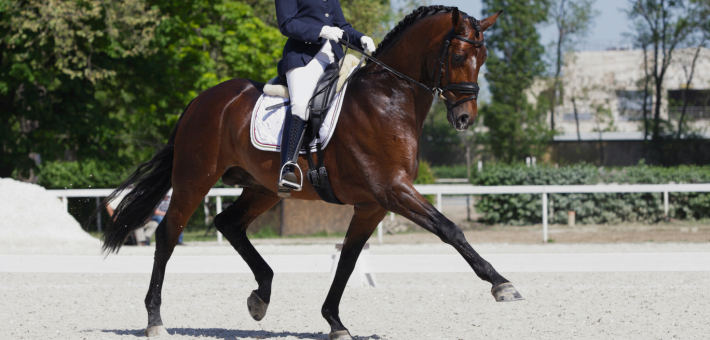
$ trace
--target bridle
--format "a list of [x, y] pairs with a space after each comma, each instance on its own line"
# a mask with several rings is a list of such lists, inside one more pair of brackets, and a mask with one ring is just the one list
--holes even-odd
[[[343, 39], [339, 39], [340, 43], [356, 51], [399, 77], [416, 84], [430, 92], [436, 98], [446, 91], [457, 91], [463, 94], [471, 94], [471, 96], [450, 104], [448, 99], [443, 99], [448, 110], [452, 110], [459, 105], [478, 98], [479, 86], [477, 82], [467, 82], [451, 83], [450, 78], [449, 63], [449, 50], [452, 40], [455, 39], [478, 46], [484, 45], [484, 41], [472, 40], [462, 36], [456, 35], [453, 27], [448, 34], [444, 42], [435, 67], [435, 75], [431, 77], [435, 79], [435, 85], [432, 89], [426, 85], [407, 76], [389, 66]], [[442, 79], [441, 74], [446, 73], [446, 77], [447, 84], [442, 86], [441, 83]]]
[[[434, 94], [439, 95], [446, 91], [457, 91], [463, 94], [471, 94], [471, 96], [450, 104], [448, 100], [443, 101], [449, 111], [460, 105], [469, 101], [477, 99], [480, 88], [477, 82], [467, 82], [451, 83], [450, 78], [449, 66], [451, 62], [449, 59], [449, 49], [452, 39], [456, 39], [478, 46], [485, 44], [483, 40], [480, 41], [472, 40], [454, 33], [454, 29], [452, 28], [445, 41], [441, 52], [437, 60], [435, 71], [436, 72]], [[441, 74], [445, 72], [447, 84], [441, 87]]]

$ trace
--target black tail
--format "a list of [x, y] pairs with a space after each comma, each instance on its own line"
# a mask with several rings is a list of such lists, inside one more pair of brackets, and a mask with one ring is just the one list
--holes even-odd
[[[93, 217], [112, 200], [128, 187], [133, 186], [133, 188], [122, 200], [114, 212], [115, 218], [110, 219], [104, 233], [102, 250], [107, 253], [118, 252], [128, 235], [146, 223], [158, 205], [172, 186], [172, 176], [174, 153], [174, 143], [178, 127], [182, 118], [190, 102], [182, 114], [171, 134], [167, 144], [162, 148], [147, 162], [140, 165], [110, 196], [103, 200], [102, 204], [93, 212]], [[90, 217], [86, 223], [90, 223], [94, 219]]]

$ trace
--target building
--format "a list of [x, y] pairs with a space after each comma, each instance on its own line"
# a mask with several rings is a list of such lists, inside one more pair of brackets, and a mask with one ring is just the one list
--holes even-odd
[[[643, 104], [644, 100], [644, 61], [643, 50], [626, 50], [587, 51], [568, 54], [563, 72], [563, 100], [555, 115], [556, 128], [562, 134], [555, 137], [555, 157], [570, 162], [584, 160], [603, 165], [634, 165], [642, 158], [654, 164], [661, 155], [654, 155], [644, 144]], [[707, 163], [700, 159], [710, 157], [703, 149], [710, 149], [710, 96], [710, 50], [705, 48], [701, 50], [688, 91], [684, 92], [695, 48], [674, 50], [672, 61], [668, 68], [663, 85], [660, 117], [667, 125], [668, 130], [677, 131], [683, 100], [687, 94], [687, 104], [684, 122], [688, 123], [683, 135], [692, 131], [694, 141], [685, 143], [698, 144], [691, 148], [700, 151], [701, 155], [695, 153], [682, 156], [676, 163]], [[650, 84], [651, 93], [647, 103], [649, 120], [653, 118], [653, 84]]]

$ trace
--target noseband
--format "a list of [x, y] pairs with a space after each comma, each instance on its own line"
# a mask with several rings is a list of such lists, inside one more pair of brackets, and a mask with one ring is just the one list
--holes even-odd
[[[447, 62], [449, 55], [449, 49], [452, 39], [456, 39], [478, 46], [484, 45], [484, 41], [471, 40], [465, 37], [455, 34], [453, 27], [447, 36], [437, 60], [437, 66], [435, 72], [435, 86], [431, 89], [426, 85], [407, 76], [387, 65], [348, 42], [347, 40], [339, 39], [340, 43], [360, 53], [365, 56], [370, 60], [381, 66], [399, 77], [414, 83], [425, 89], [434, 95], [435, 98], [439, 96], [446, 91], [457, 91], [463, 94], [471, 94], [471, 96], [450, 104], [447, 98], [443, 100], [448, 110], [451, 110], [460, 105], [466, 102], [477, 99], [479, 91], [479, 86], [477, 82], [467, 82], [451, 83], [450, 78], [449, 66], [450, 62]], [[447, 84], [443, 86], [441, 84], [441, 74], [445, 72]]]

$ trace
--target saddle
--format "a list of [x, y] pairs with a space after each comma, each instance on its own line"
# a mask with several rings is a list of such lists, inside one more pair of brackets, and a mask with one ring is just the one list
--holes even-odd
[[[334, 194], [330, 185], [327, 170], [323, 164], [324, 160], [319, 132], [324, 119], [330, 107], [337, 92], [338, 79], [340, 68], [337, 62], [327, 65], [317, 84], [308, 106], [310, 113], [305, 133], [304, 142], [309, 168], [307, 172], [307, 178], [321, 198], [328, 203], [343, 205]], [[316, 165], [313, 160], [309, 145], [314, 140], [316, 140], [316, 153], [318, 157], [318, 164]]]
[[[347, 54], [341, 65], [337, 62], [328, 65], [319, 79], [308, 106], [310, 112], [302, 145], [306, 153], [306, 157], [310, 167], [307, 173], [307, 179], [313, 186], [320, 197], [326, 202], [343, 205], [334, 194], [330, 185], [327, 170], [323, 164], [324, 160], [319, 132], [336, 95], [342, 88], [347, 80], [352, 68], [361, 65], [363, 61]], [[269, 81], [264, 88], [264, 93], [268, 95], [277, 96], [285, 98], [289, 97], [285, 78], [278, 77]], [[319, 162], [315, 163], [309, 146], [315, 140], [317, 158]], [[267, 110], [290, 105], [289, 101], [267, 108]]]

